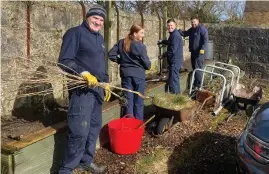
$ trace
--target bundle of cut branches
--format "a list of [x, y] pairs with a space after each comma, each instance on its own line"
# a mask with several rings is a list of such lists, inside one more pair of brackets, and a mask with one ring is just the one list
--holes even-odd
[[[66, 91], [78, 88], [88, 88], [87, 83], [82, 77], [81, 75], [77, 73], [73, 70], [66, 66], [53, 61], [45, 60], [41, 58], [33, 60], [22, 57], [13, 58], [7, 57], [2, 59], [2, 63], [3, 62], [5, 66], [1, 73], [2, 79], [2, 92], [8, 93], [12, 93], [17, 92], [17, 95], [13, 95], [9, 97], [9, 99], [22, 98], [22, 97], [35, 96], [41, 95], [42, 96], [48, 95], [53, 93], [52, 84], [60, 80], [66, 81], [66, 86], [61, 90]], [[98, 86], [104, 88], [105, 84], [109, 85], [111, 89], [117, 89], [121, 91], [125, 91], [130, 92], [136, 94], [144, 99], [148, 99], [150, 97], [147, 97], [138, 92], [115, 86], [105, 83], [98, 83], [97, 87]], [[110, 90], [111, 93], [118, 98], [127, 101], [121, 96]], [[73, 73], [69, 73], [60, 68], [60, 66], [70, 69]]]

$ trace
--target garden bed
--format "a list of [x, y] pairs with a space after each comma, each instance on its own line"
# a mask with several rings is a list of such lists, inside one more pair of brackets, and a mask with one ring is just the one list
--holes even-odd
[[[18, 111], [19, 112], [20, 112], [19, 116], [12, 116], [11, 118], [7, 119], [1, 119], [1, 144], [3, 145], [11, 141], [15, 140], [19, 140], [23, 138], [23, 137], [27, 135], [43, 129], [47, 127], [51, 126], [60, 122], [66, 120], [67, 108], [68, 107], [65, 107], [61, 108], [55, 108], [45, 113], [43, 111], [38, 111], [35, 109], [31, 110], [31, 108], [24, 108]], [[114, 107], [119, 105], [119, 101], [115, 98], [112, 98], [112, 101], [103, 104], [103, 110], [108, 110]], [[161, 82], [150, 82], [146, 84], [146, 91], [156, 87], [163, 83]], [[29, 114], [36, 115], [36, 119], [28, 119], [27, 115]]]
[[[6, 136], [4, 140], [2, 139], [1, 153], [2, 173], [7, 174], [11, 174], [18, 173], [22, 174], [35, 173], [56, 173], [63, 156], [64, 148], [66, 145], [67, 127], [67, 123], [65, 119], [66, 115], [66, 108], [62, 110], [63, 121], [57, 120], [54, 113], [50, 118], [55, 118], [54, 122], [48, 117], [42, 121], [42, 119], [33, 121], [20, 119], [16, 117], [14, 119], [4, 120], [5, 127], [2, 130], [2, 137]], [[111, 120], [120, 116], [120, 106], [118, 101], [114, 100], [108, 104], [103, 105], [103, 127], [97, 145], [97, 147], [103, 142], [101, 141], [108, 142], [107, 135], [103, 136], [102, 132], [106, 135], [106, 131], [102, 131], [106, 129], [106, 124]], [[164, 82], [154, 82], [146, 85], [146, 95], [152, 95], [158, 93], [164, 92]], [[149, 113], [151, 108], [149, 101], [145, 101], [145, 113]], [[16, 139], [17, 137], [21, 138], [16, 140], [7, 138], [7, 134], [12, 134], [12, 137]]]

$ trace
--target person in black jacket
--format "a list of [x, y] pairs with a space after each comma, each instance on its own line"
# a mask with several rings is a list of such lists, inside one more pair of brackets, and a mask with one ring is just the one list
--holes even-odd
[[[192, 68], [194, 69], [198, 68], [202, 69], [204, 65], [205, 56], [204, 55], [205, 51], [207, 51], [208, 35], [208, 31], [206, 27], [200, 23], [199, 24], [199, 20], [197, 17], [193, 17], [192, 19], [191, 17], [191, 23], [192, 27], [188, 30], [183, 32], [179, 30], [182, 36], [187, 37], [189, 36], [189, 50], [191, 53], [191, 58]], [[197, 71], [195, 75], [194, 88], [200, 87], [202, 77], [202, 73], [203, 72]]]
[[70, 29], [64, 34], [62, 45], [59, 57], [59, 66], [67, 72], [82, 76], [88, 83], [89, 88], [77, 88], [69, 91], [69, 106], [67, 118], [69, 131], [67, 145], [64, 158], [59, 170], [59, 174], [72, 174], [75, 167], [95, 173], [100, 173], [104, 172], [105, 168], [104, 166], [100, 166], [93, 163], [93, 159], [96, 148], [96, 143], [102, 124], [102, 103], [109, 100], [111, 94], [110, 94], [108, 85], [104, 86], [106, 90], [100, 87], [96, 87], [98, 82], [108, 82], [109, 79], [106, 68], [104, 40], [99, 31], [103, 25], [106, 17], [106, 10], [99, 6], [94, 6], [87, 12], [86, 19], [81, 25]]
[[[144, 94], [145, 86], [145, 70], [149, 70], [151, 67], [151, 63], [147, 54], [146, 46], [142, 42], [143, 37], [144, 35], [144, 31], [143, 27], [137, 24], [131, 26], [130, 33], [124, 38], [126, 39], [121, 39], [118, 43], [114, 45], [112, 49], [109, 51], [108, 56], [111, 61], [116, 62], [120, 65], [120, 69], [121, 83], [122, 87], [132, 90], [137, 91]], [[143, 120], [144, 108], [144, 100], [137, 95], [129, 92], [124, 93], [127, 97], [128, 103], [124, 110], [124, 115], [129, 114], [134, 115], [138, 119]]]
[[183, 62], [183, 43], [182, 38], [180, 34], [176, 28], [176, 23], [174, 19], [169, 19], [167, 22], [167, 28], [170, 35], [168, 39], [169, 40], [162, 40], [157, 43], [160, 44], [164, 44], [168, 45], [167, 50], [160, 58], [162, 58], [167, 57], [169, 74], [168, 83], [168, 88], [170, 93], [175, 94], [179, 94], [180, 92], [180, 77], [179, 72]]

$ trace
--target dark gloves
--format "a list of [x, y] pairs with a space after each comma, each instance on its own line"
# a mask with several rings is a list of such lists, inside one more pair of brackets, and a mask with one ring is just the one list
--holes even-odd
[[163, 53], [162, 55], [157, 58], [162, 59], [163, 59], [167, 57], [167, 52]]
[[157, 45], [161, 45], [161, 44], [165, 45], [169, 45], [171, 43], [167, 40], [159, 40], [157, 43]]

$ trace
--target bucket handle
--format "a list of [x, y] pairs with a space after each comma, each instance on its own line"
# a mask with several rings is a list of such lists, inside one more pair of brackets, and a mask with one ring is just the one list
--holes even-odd
[[[120, 119], [135, 119], [134, 115], [130, 114], [127, 114]], [[131, 118], [127, 118], [127, 116], [131, 116]]]
[[[137, 119], [131, 114], [127, 114], [120, 119]], [[130, 128], [128, 127], [124, 127], [124, 123], [122, 123], [122, 125], [121, 130], [124, 131], [130, 131]], [[127, 116], [131, 116], [131, 118], [127, 118]]]

